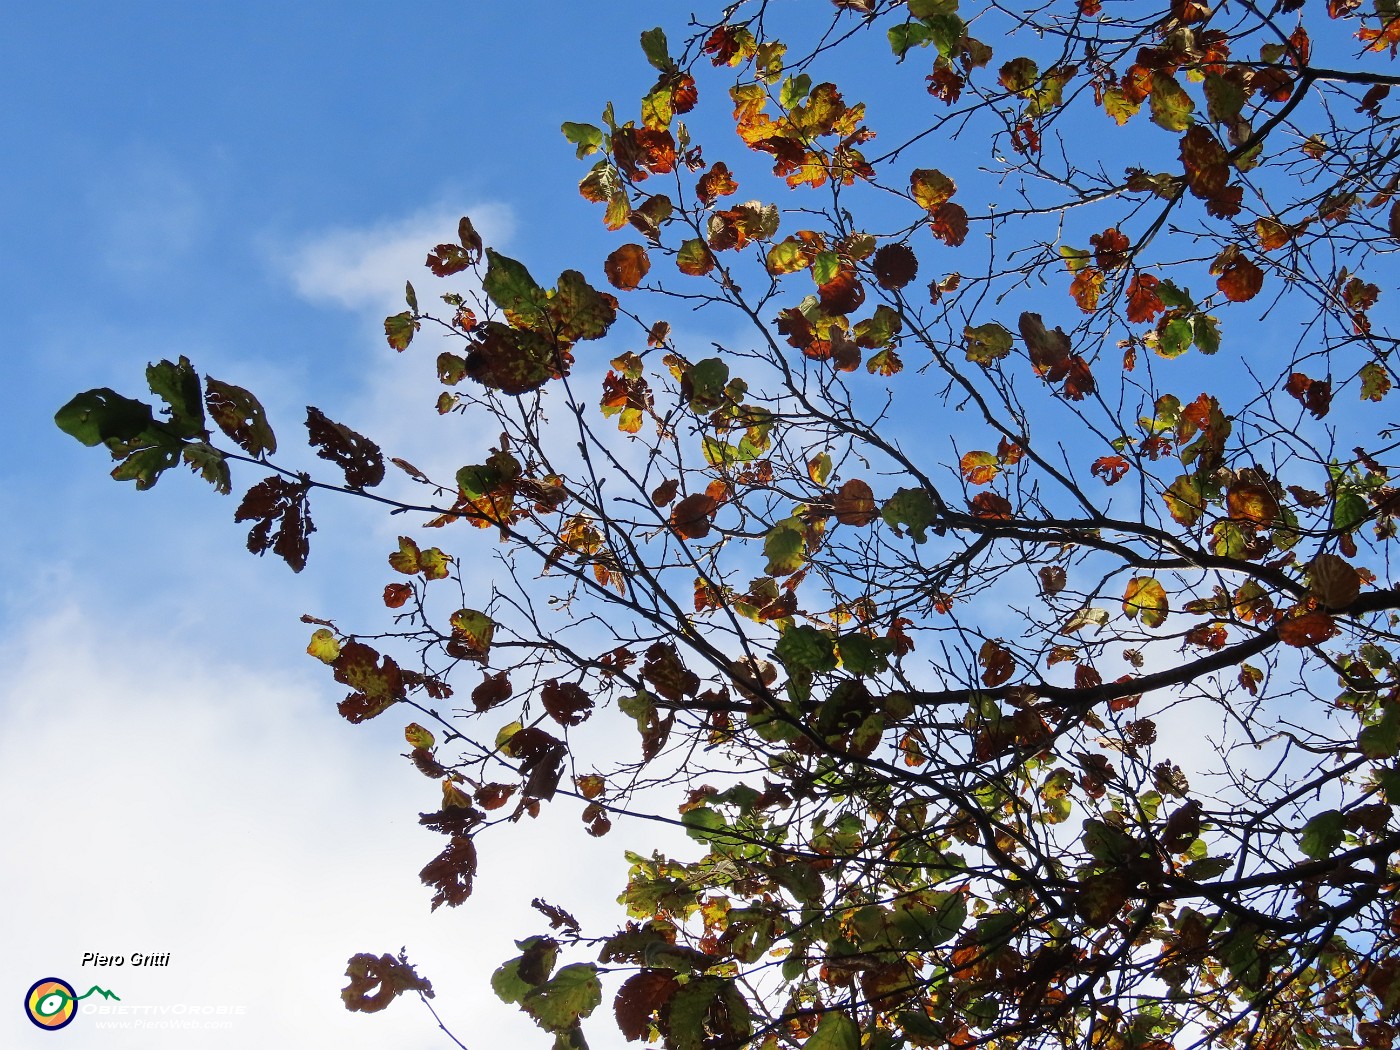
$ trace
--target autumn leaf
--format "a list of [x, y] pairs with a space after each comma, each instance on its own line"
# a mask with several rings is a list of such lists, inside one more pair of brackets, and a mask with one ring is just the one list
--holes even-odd
[[715, 267], [715, 260], [709, 248], [702, 239], [694, 238], [684, 242], [680, 247], [676, 257], [677, 266], [681, 273], [691, 276], [702, 276], [710, 272]]
[[541, 702], [547, 712], [554, 721], [566, 727], [578, 725], [587, 719], [592, 711], [594, 700], [577, 684], [551, 679], [545, 683], [541, 691]]
[[907, 245], [896, 243], [883, 245], [876, 252], [872, 263], [878, 285], [886, 289], [895, 290], [905, 287], [916, 278], [918, 270], [918, 263], [915, 254]]
[[247, 546], [250, 552], [261, 555], [270, 550], [287, 562], [294, 572], [300, 572], [305, 566], [309, 551], [309, 534], [315, 530], [306, 500], [310, 482], [295, 482], [274, 474], [248, 490], [235, 513], [235, 522], [251, 521], [255, 522], [248, 535]]
[[858, 479], [852, 479], [845, 482], [834, 494], [832, 505], [834, 515], [840, 524], [864, 527], [879, 517], [879, 510], [876, 505], [872, 490], [866, 482]]
[[417, 975], [416, 970], [401, 953], [398, 958], [387, 954], [377, 957], [364, 952], [350, 958], [345, 974], [351, 981], [341, 992], [342, 1001], [348, 1011], [372, 1013], [384, 1010], [397, 996], [415, 990], [428, 998], [435, 997], [430, 981]]
[[259, 457], [277, 452], [276, 439], [267, 421], [263, 406], [250, 392], [241, 387], [205, 376], [205, 401], [210, 415], [223, 432], [251, 456]]
[[1281, 621], [1278, 626], [1278, 632], [1280, 639], [1290, 646], [1302, 648], [1318, 644], [1329, 639], [1338, 633], [1338, 629], [1332, 616], [1320, 611], [1313, 611]]
[[1129, 619], [1140, 619], [1144, 626], [1154, 628], [1161, 626], [1167, 617], [1168, 611], [1168, 601], [1165, 591], [1160, 582], [1150, 577], [1134, 577], [1127, 585], [1123, 601], [1123, 610]]
[[608, 281], [619, 290], [632, 290], [638, 287], [650, 269], [650, 260], [644, 247], [634, 244], [625, 244], [613, 251], [605, 261], [604, 268]]
[[983, 451], [965, 453], [961, 458], [959, 466], [964, 480], [973, 485], [988, 485], [1000, 472], [1001, 466], [995, 454]]
[[385, 467], [381, 450], [376, 443], [344, 425], [332, 421], [316, 408], [308, 406], [306, 424], [309, 436], [309, 443], [321, 458], [335, 463], [344, 473], [346, 485], [352, 488], [365, 488], [377, 485], [384, 479]]
[[687, 539], [701, 539], [709, 534], [713, 518], [718, 508], [716, 500], [703, 492], [686, 496], [673, 508], [670, 519], [672, 527], [677, 534]]

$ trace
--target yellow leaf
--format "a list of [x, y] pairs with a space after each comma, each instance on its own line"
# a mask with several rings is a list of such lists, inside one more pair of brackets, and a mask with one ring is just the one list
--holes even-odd
[[306, 651], [315, 658], [326, 664], [333, 664], [340, 654], [341, 650], [339, 642], [331, 631], [324, 627], [314, 631]]
[[1137, 619], [1140, 614], [1143, 625], [1152, 628], [1158, 627], [1165, 621], [1168, 610], [1168, 601], [1164, 590], [1160, 583], [1151, 577], [1135, 577], [1128, 583], [1123, 602], [1123, 610], [1130, 619]]

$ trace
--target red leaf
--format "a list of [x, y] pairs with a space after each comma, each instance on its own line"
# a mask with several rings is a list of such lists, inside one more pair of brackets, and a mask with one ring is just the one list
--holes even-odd
[[1095, 476], [1102, 477], [1107, 485], [1114, 485], [1124, 477], [1130, 468], [1127, 460], [1120, 456], [1105, 456], [1096, 460], [1091, 467], [1091, 473]]
[[414, 594], [410, 585], [394, 583], [385, 586], [383, 599], [385, 606], [392, 609], [402, 607], [409, 599]]
[[1144, 273], [1137, 273], [1133, 278], [1128, 290], [1128, 302], [1127, 317], [1130, 322], [1139, 323], [1152, 321], [1157, 314], [1166, 311], [1166, 305], [1155, 290], [1160, 281], [1156, 276]]

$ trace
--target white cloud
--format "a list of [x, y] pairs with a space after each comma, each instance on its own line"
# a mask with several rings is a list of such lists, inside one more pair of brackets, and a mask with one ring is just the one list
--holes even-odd
[[[509, 238], [514, 226], [511, 209], [499, 204], [482, 204], [467, 209], [435, 208], [361, 227], [342, 227], [281, 241], [270, 250], [274, 266], [291, 279], [299, 295], [311, 302], [326, 303], [381, 316], [403, 309], [404, 280], [413, 280], [422, 292], [427, 281], [437, 281], [423, 267], [429, 249], [442, 242], [455, 242], [458, 222], [462, 214], [469, 214], [486, 243], [496, 245]], [[419, 297], [426, 309], [427, 294]]]
[[[252, 669], [210, 656], [195, 637], [143, 635], [71, 608], [38, 623], [4, 647], [6, 732], [0, 743], [0, 832], [9, 845], [0, 864], [6, 950], [0, 962], [0, 983], [12, 1001], [41, 976], [112, 989], [135, 1014], [77, 1017], [83, 1046], [263, 1046], [434, 1047], [446, 1044], [422, 1006], [410, 998], [373, 1017], [346, 1013], [337, 997], [347, 957], [358, 951], [396, 951], [401, 944], [439, 986], [438, 1010], [469, 1045], [498, 1045], [531, 1029], [512, 1009], [490, 1000], [489, 972], [512, 953], [511, 939], [536, 930], [525, 893], [539, 893], [573, 908], [577, 897], [608, 901], [617, 890], [579, 881], [579, 867], [562, 865], [545, 826], [512, 827], [483, 845], [482, 895], [455, 911], [431, 914], [415, 872], [443, 843], [415, 822], [438, 791], [387, 746], [407, 718], [373, 733], [330, 716], [330, 699], [307, 675], [282, 668]], [[227, 1030], [94, 1030], [100, 1020], [195, 1020], [197, 1009], [244, 1008]], [[47, 1038], [16, 1009], [0, 1013], [0, 1045], [29, 1047]], [[82, 966], [82, 954], [89, 951], [115, 955], [171, 953], [168, 968]], [[621, 854], [617, 842], [596, 845], [594, 861]], [[621, 883], [622, 868], [613, 860], [609, 884]]]

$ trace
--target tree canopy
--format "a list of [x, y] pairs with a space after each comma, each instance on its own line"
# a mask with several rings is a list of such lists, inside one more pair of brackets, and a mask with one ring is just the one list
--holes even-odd
[[[1381, 300], [1400, 233], [1400, 129], [1391, 101], [1400, 12], [1394, 1], [1048, 2], [1031, 10], [972, 0], [837, 0], [834, 6], [741, 0], [685, 24], [642, 32], [638, 99], [562, 126], [611, 241], [548, 280], [485, 244], [468, 217], [426, 264], [468, 290], [408, 299], [383, 327], [394, 351], [435, 355], [442, 389], [423, 396], [423, 412], [491, 420], [500, 437], [449, 477], [434, 477], [313, 407], [304, 422], [320, 471], [288, 461], [255, 394], [177, 358], [147, 368], [152, 403], [96, 388], [64, 405], [57, 425], [118, 461], [112, 476], [145, 489], [182, 462], [224, 495], [251, 469], [235, 513], [252, 552], [306, 565], [315, 501], [340, 492], [403, 516], [378, 622], [313, 621], [308, 651], [346, 691], [345, 719], [403, 718], [412, 763], [437, 785], [421, 821], [446, 843], [421, 874], [434, 907], [467, 903], [479, 863], [510, 865], [510, 843], [546, 805], [578, 810], [581, 834], [601, 836], [628, 814], [678, 823], [695, 842], [689, 855], [627, 854], [617, 929], [588, 930], [550, 901], [491, 983], [565, 1048], [600, 1030], [678, 1050], [713, 1048], [1391, 1047], [1400, 1010], [1400, 829], [1400, 660], [1393, 318]], [[351, 959], [345, 1005], [368, 1011], [430, 986], [401, 955]]]

